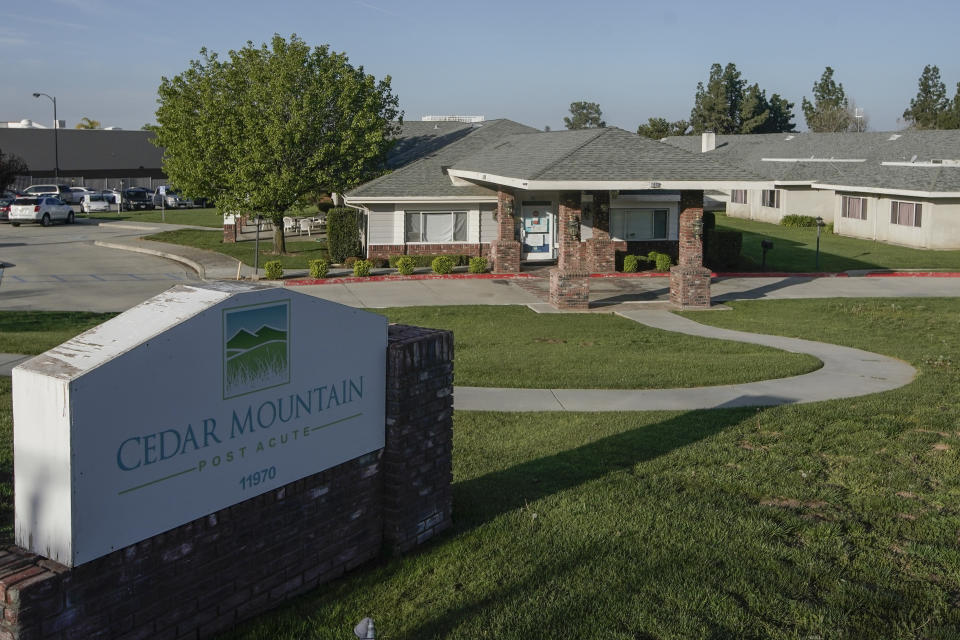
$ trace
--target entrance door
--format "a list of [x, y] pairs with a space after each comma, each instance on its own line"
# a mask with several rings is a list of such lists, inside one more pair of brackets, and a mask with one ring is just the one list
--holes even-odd
[[555, 219], [550, 202], [523, 202], [521, 213], [521, 259], [527, 261], [551, 260], [555, 258]]

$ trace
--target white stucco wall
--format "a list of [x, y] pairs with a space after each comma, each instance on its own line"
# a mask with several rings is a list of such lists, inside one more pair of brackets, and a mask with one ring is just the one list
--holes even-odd
[[[922, 199], [853, 192], [841, 192], [836, 195], [834, 205], [835, 232], [842, 235], [919, 248], [942, 249], [960, 249], [960, 199]], [[921, 227], [914, 227], [891, 223], [891, 204], [895, 201], [921, 203]], [[867, 219], [863, 220], [841, 217], [843, 195], [866, 198], [867, 202]]]

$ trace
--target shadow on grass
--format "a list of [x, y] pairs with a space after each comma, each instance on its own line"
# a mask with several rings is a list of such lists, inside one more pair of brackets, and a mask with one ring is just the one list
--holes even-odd
[[729, 404], [735, 407], [725, 410], [701, 410], [685, 413], [657, 424], [645, 426], [606, 437], [582, 446], [454, 484], [454, 529], [460, 531], [475, 528], [503, 513], [522, 507], [529, 502], [567, 490], [620, 469], [630, 468], [639, 463], [653, 459], [717, 433], [756, 414], [757, 406], [739, 407], [736, 400]]

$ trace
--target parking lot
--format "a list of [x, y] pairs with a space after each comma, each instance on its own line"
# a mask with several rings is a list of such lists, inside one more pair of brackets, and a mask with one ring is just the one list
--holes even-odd
[[33, 224], [16, 227], [0, 222], [0, 309], [122, 311], [180, 282], [197, 281], [197, 275], [191, 270], [175, 262], [160, 258], [94, 246], [94, 241], [142, 235], [141, 231], [81, 219], [74, 225], [57, 224], [46, 228]]

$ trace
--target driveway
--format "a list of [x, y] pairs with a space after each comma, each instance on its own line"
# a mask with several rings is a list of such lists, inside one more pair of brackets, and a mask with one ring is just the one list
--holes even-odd
[[44, 228], [37, 225], [14, 227], [0, 223], [0, 310], [30, 309], [44, 310], [123, 311], [165, 290], [173, 284], [198, 281], [195, 272], [178, 263], [161, 258], [94, 246], [94, 241], [137, 236], [144, 231], [99, 226], [97, 221], [78, 220], [74, 225], [59, 224]]

